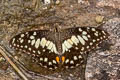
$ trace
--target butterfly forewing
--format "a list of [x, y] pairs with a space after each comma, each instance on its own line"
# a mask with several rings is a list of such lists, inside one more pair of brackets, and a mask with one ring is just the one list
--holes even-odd
[[74, 67], [79, 65], [83, 63], [83, 61], [85, 61], [86, 52], [91, 51], [89, 50], [93, 49], [100, 43], [108, 37], [108, 33], [99, 29], [98, 29], [91, 27], [79, 27], [81, 28], [77, 27], [79, 28], [71, 28], [66, 30], [66, 34], [67, 33], [70, 35], [67, 37], [65, 37], [62, 43], [63, 47], [62, 46], [63, 51], [63, 55], [65, 58], [64, 64], [63, 64], [65, 68], [74, 68]]

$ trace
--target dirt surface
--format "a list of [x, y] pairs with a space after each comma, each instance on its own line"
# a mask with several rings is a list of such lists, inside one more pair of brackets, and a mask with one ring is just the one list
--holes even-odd
[[[22, 31], [25, 31], [35, 29], [53, 29], [56, 25], [63, 29], [71, 27], [80, 27], [82, 26], [97, 27], [101, 24], [104, 24], [100, 26], [110, 34], [109, 40], [105, 42], [99, 47], [95, 50], [90, 52], [89, 56], [88, 56], [86, 68], [85, 72], [85, 76], [86, 80], [120, 80], [120, 0], [61, 0], [59, 4], [54, 5], [56, 4], [54, 2], [47, 5], [40, 0], [1, 0], [0, 3], [0, 44], [3, 44], [7, 49], [8, 50], [13, 53], [13, 52], [14, 51], [9, 48], [9, 40], [14, 36]], [[33, 75], [31, 76], [36, 80], [80, 80], [79, 69], [80, 68], [76, 69], [74, 73], [72, 75], [72, 69], [71, 71], [58, 73], [53, 74], [44, 76], [44, 75], [37, 76]], [[0, 54], [0, 80], [21, 80], [21, 79], [4, 59]]]

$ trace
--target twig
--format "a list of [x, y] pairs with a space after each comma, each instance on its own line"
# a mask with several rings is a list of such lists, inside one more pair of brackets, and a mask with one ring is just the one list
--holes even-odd
[[13, 68], [14, 70], [15, 68], [15, 70], [24, 80], [28, 80], [28, 79], [23, 73], [14, 63], [8, 56], [7, 54], [9, 54], [2, 46], [1, 44], [0, 46], [0, 52], [3, 57], [8, 61]]

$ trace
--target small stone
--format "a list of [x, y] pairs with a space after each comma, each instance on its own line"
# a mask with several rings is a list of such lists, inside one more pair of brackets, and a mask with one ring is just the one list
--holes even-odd
[[97, 16], [96, 17], [95, 19], [97, 23], [99, 23], [103, 22], [104, 16], [99, 16], [101, 15]]

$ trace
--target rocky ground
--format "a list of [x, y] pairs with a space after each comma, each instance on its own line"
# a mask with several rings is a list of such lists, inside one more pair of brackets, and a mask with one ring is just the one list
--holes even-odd
[[[102, 28], [110, 34], [109, 39], [109, 40], [105, 42], [99, 47], [95, 50], [90, 52], [89, 56], [88, 56], [86, 68], [85, 75], [86, 80], [120, 80], [120, 0], [61, 0], [55, 3], [54, 2], [47, 5], [47, 3], [43, 3], [42, 0], [1, 0], [0, 3], [0, 44], [2, 44], [6, 47], [8, 51], [13, 52], [9, 47], [9, 41], [11, 37], [23, 31], [35, 29], [51, 29], [54, 27], [50, 26], [46, 26], [46, 24], [49, 25], [55, 23], [59, 23], [59, 27], [63, 29], [71, 27], [77, 27], [84, 26], [97, 27], [102, 24]], [[21, 80], [21, 79], [15, 72], [11, 67], [8, 62], [6, 62], [4, 58], [0, 54], [0, 80]], [[54, 80], [80, 80], [79, 75], [77, 75], [78, 72], [76, 70], [76, 74], [72, 74], [68, 72], [69, 73], [58, 73], [46, 76], [43, 76], [45, 75], [35, 77], [36, 80], [49, 80], [47, 79]]]

